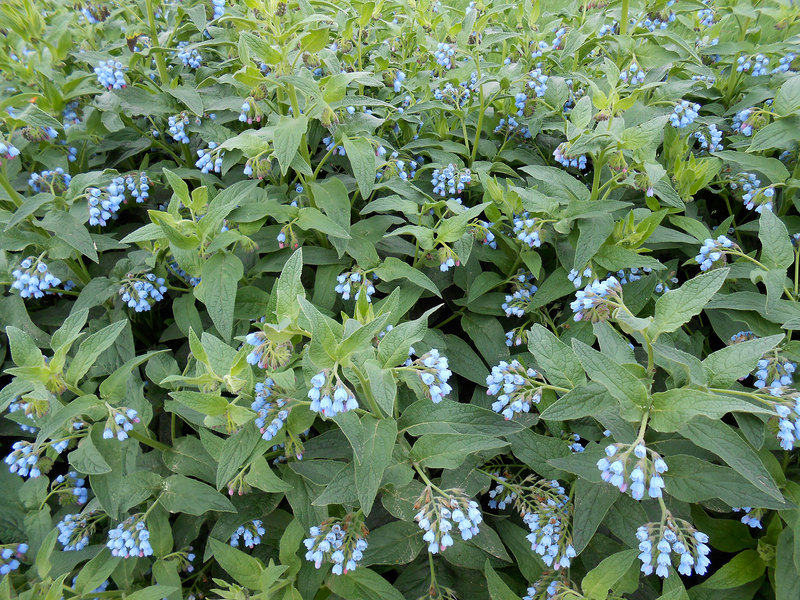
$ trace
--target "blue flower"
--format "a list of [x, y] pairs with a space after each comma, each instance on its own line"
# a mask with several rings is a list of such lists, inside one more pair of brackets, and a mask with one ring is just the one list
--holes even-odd
[[0, 551], [0, 576], [6, 575], [13, 571], [17, 570], [20, 566], [20, 560], [25, 559], [25, 555], [28, 550], [28, 545], [24, 543], [14, 544], [4, 547]]
[[653, 574], [655, 565], [655, 574], [665, 579], [669, 574], [669, 568], [673, 562], [673, 553], [678, 562], [678, 573], [688, 576], [694, 571], [698, 575], [704, 575], [710, 562], [706, 556], [711, 552], [707, 545], [708, 536], [692, 527], [688, 522], [673, 517], [668, 512], [661, 523], [650, 523], [640, 526], [636, 532], [640, 553], [638, 557], [642, 563], [641, 572], [647, 575]]
[[583, 289], [576, 292], [576, 299], [569, 305], [575, 314], [574, 321], [589, 320], [593, 322], [609, 319], [612, 308], [616, 307], [616, 302], [620, 297], [622, 289], [620, 283], [613, 275], [602, 281], [594, 280]]
[[733, 131], [748, 137], [752, 135], [753, 131], [753, 126], [756, 115], [753, 108], [746, 108], [735, 114], [733, 120], [732, 127]]
[[22, 298], [42, 298], [51, 288], [55, 288], [62, 283], [60, 279], [54, 276], [49, 270], [47, 265], [36, 258], [29, 257], [21, 261], [20, 266], [12, 271], [12, 275], [14, 278], [10, 288], [17, 290]]
[[358, 269], [354, 271], [347, 271], [337, 276], [336, 281], [335, 290], [342, 298], [342, 300], [348, 300], [352, 297], [357, 301], [360, 297], [362, 291], [365, 293], [367, 302], [371, 302], [371, 298], [375, 292], [373, 281], [377, 280], [377, 274], [369, 275], [365, 272]]
[[461, 490], [445, 490], [444, 495], [438, 490], [434, 490], [429, 487], [424, 491], [415, 505], [420, 507], [418, 512], [415, 516], [415, 520], [424, 532], [423, 539], [427, 544], [429, 553], [436, 554], [453, 545], [454, 541], [451, 532], [458, 533], [463, 540], [467, 541], [479, 533], [479, 525], [483, 520], [478, 503], [466, 497]]
[[122, 441], [128, 438], [128, 432], [134, 429], [134, 424], [140, 422], [137, 411], [131, 408], [121, 408], [112, 408], [102, 435], [104, 439], [116, 439]]
[[119, 294], [123, 302], [130, 308], [132, 308], [137, 312], [149, 311], [154, 303], [163, 300], [164, 295], [167, 291], [164, 278], [158, 277], [151, 273], [147, 273], [142, 277], [136, 277], [129, 274], [128, 279], [125, 280], [119, 290]]
[[[19, 150], [12, 144], [8, 141], [0, 141], [0, 157], [4, 157], [9, 160], [14, 158], [20, 154]], [[2, 162], [0, 159], [0, 165]]]
[[78, 473], [74, 471], [70, 471], [66, 476], [60, 475], [55, 478], [53, 487], [53, 491], [65, 492], [66, 502], [73, 501], [72, 496], [75, 502], [80, 505], [85, 504], [88, 500], [88, 489], [85, 485], [85, 478], [80, 477]]
[[349, 389], [342, 382], [337, 374], [333, 377], [328, 377], [326, 371], [322, 371], [313, 376], [310, 381], [312, 387], [308, 392], [308, 397], [311, 401], [309, 409], [327, 418], [333, 417], [337, 414], [359, 408], [357, 400]]
[[699, 265], [702, 271], [708, 271], [713, 265], [713, 264], [723, 258], [726, 249], [733, 248], [734, 243], [725, 236], [720, 236], [715, 240], [710, 238], [705, 240], [700, 249], [699, 254], [694, 258]]
[[210, 141], [206, 149], [198, 149], [197, 151], [198, 159], [195, 164], [196, 167], [200, 169], [202, 173], [208, 173], [212, 171], [216, 173], [221, 173], [223, 159], [225, 152], [217, 149], [218, 144], [212, 141]]
[[90, 536], [94, 530], [94, 525], [97, 518], [92, 511], [86, 514], [66, 514], [63, 519], [57, 523], [57, 528], [59, 532], [58, 540], [64, 547], [64, 551], [78, 551], [88, 546]]
[[703, 132], [702, 130], [695, 131], [693, 135], [700, 143], [701, 150], [707, 153], [721, 151], [723, 150], [722, 139], [723, 136], [722, 132], [717, 129], [716, 125], [712, 124], [707, 127], [707, 132]]
[[363, 558], [363, 552], [367, 549], [366, 528], [354, 526], [348, 518], [341, 522], [335, 519], [328, 519], [319, 526], [314, 526], [309, 529], [309, 537], [302, 541], [307, 551], [305, 555], [306, 560], [313, 563], [316, 569], [320, 569], [323, 562], [329, 562], [333, 564], [332, 571], [333, 575], [341, 575], [356, 569], [359, 561]]
[[177, 58], [182, 62], [184, 66], [194, 69], [196, 69], [200, 67], [202, 63], [202, 56], [197, 49], [188, 49], [188, 42], [183, 41], [178, 44]]
[[109, 531], [106, 546], [110, 549], [113, 556], [124, 558], [152, 556], [153, 550], [149, 542], [150, 534], [146, 526], [143, 514], [136, 514], [129, 517]]
[[243, 545], [248, 548], [252, 548], [261, 543], [261, 536], [265, 534], [265, 529], [262, 525], [262, 520], [256, 519], [238, 527], [236, 531], [232, 535], [229, 543], [233, 547], [238, 547], [240, 543], [240, 538]]
[[225, 0], [212, 0], [213, 12], [213, 19], [218, 19], [222, 17], [225, 13], [226, 4]]
[[669, 116], [670, 123], [676, 128], [684, 128], [691, 124], [696, 119], [701, 108], [699, 104], [693, 103], [683, 100], [679, 104], [675, 106], [673, 111]]
[[513, 232], [518, 239], [532, 248], [541, 246], [541, 224], [537, 218], [529, 216], [527, 211], [519, 215], [513, 215]]
[[438, 65], [450, 70], [453, 66], [452, 59], [455, 53], [454, 49], [447, 43], [438, 43], [437, 49], [434, 53], [434, 56]]
[[100, 61], [94, 71], [97, 76], [98, 83], [109, 90], [115, 89], [119, 90], [125, 88], [127, 84], [125, 79], [124, 72], [127, 68], [118, 61], [108, 60], [110, 61]]
[[[603, 480], [615, 486], [624, 493], [630, 489], [631, 495], [635, 500], [642, 500], [646, 488], [649, 498], [660, 498], [665, 484], [661, 475], [668, 470], [666, 463], [658, 454], [647, 448], [640, 441], [632, 445], [619, 444], [611, 444], [605, 448], [606, 456], [596, 463]], [[632, 455], [636, 460], [630, 461]]]
[[[448, 360], [445, 356], [441, 355], [437, 349], [430, 349], [432, 350], [406, 365], [416, 371], [425, 387], [425, 395], [432, 400], [433, 403], [438, 403], [452, 390], [451, 386], [447, 383], [452, 374], [449, 368]], [[413, 354], [413, 348], [411, 348], [409, 354]]]
[[510, 362], [502, 361], [491, 369], [491, 373], [486, 377], [487, 395], [497, 396], [497, 400], [491, 404], [492, 410], [503, 415], [505, 419], [509, 420], [518, 414], [530, 412], [532, 404], [538, 404], [541, 399], [543, 381], [537, 381], [538, 373], [532, 368], [526, 368], [516, 359]]
[[393, 86], [395, 93], [399, 93], [401, 90], [403, 81], [407, 78], [404, 72], [398, 70], [395, 75], [394, 81], [393, 82]]
[[55, 195], [59, 195], [66, 191], [69, 186], [72, 177], [60, 167], [53, 170], [45, 170], [40, 173], [32, 173], [28, 181], [28, 184], [34, 192], [48, 192]]
[[286, 408], [289, 399], [274, 396], [273, 392], [278, 392], [272, 379], [268, 377], [264, 382], [257, 383], [255, 387], [255, 399], [251, 405], [251, 409], [256, 412], [255, 422], [259, 429], [264, 440], [269, 441], [273, 439], [284, 425], [289, 414], [289, 409]]
[[732, 512], [742, 512], [746, 513], [740, 518], [741, 522], [752, 528], [763, 529], [760, 519], [761, 509], [755, 509], [755, 513], [751, 507], [744, 507], [742, 508], [732, 508]]
[[581, 170], [585, 170], [587, 167], [587, 160], [586, 155], [582, 154], [577, 156], [569, 154], [571, 145], [569, 142], [564, 142], [558, 145], [553, 153], [555, 161], [565, 167], [572, 167]]

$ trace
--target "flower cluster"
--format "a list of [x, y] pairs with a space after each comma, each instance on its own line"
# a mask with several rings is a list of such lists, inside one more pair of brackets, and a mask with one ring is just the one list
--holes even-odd
[[[32, 402], [28, 402], [23, 400], [16, 399], [9, 404], [8, 409], [9, 413], [19, 412], [21, 411], [29, 421], [34, 421], [36, 416], [40, 416], [35, 409]], [[35, 425], [30, 425], [22, 423], [17, 423], [22, 431], [32, 433], [34, 432], [39, 428]]]
[[620, 80], [634, 87], [642, 84], [645, 78], [645, 71], [639, 67], [636, 61], [632, 61], [628, 68], [621, 71], [619, 76]]
[[448, 70], [452, 68], [453, 64], [453, 58], [455, 51], [448, 43], [438, 43], [437, 49], [434, 53], [434, 56], [438, 65]]
[[[365, 294], [367, 302], [371, 302], [371, 298], [375, 291], [373, 281], [378, 279], [377, 274], [373, 273], [370, 277], [367, 273], [360, 270], [348, 271], [337, 276], [335, 290], [342, 298], [342, 300], [348, 300], [352, 297], [358, 301], [362, 290]], [[357, 288], [354, 294], [353, 293], [353, 288]]]
[[116, 218], [116, 215], [121, 205], [125, 200], [125, 189], [124, 180], [121, 176], [113, 179], [109, 185], [102, 189], [93, 187], [87, 189], [87, 200], [89, 208], [89, 225], [105, 227], [112, 218]]
[[217, 19], [222, 17], [225, 13], [226, 4], [225, 0], [212, 0], [213, 12], [213, 19]]
[[127, 189], [131, 194], [137, 203], [143, 203], [149, 196], [149, 192], [151, 181], [143, 171], [137, 176], [133, 174], [126, 176], [124, 181]]
[[196, 69], [200, 67], [202, 63], [202, 56], [197, 49], [188, 49], [188, 42], [183, 41], [178, 44], [177, 56], [184, 66], [194, 69]]
[[514, 490], [509, 488], [504, 485], [508, 478], [502, 475], [498, 472], [493, 472], [492, 476], [499, 481], [494, 488], [490, 488], [488, 492], [489, 500], [487, 503], [489, 507], [493, 509], [504, 510], [507, 506], [511, 506], [514, 501], [518, 496]]
[[319, 526], [314, 526], [309, 529], [309, 537], [305, 539], [303, 543], [307, 550], [304, 558], [314, 564], [315, 568], [319, 569], [323, 562], [329, 562], [333, 564], [332, 573], [336, 575], [346, 574], [356, 569], [368, 545], [366, 539], [368, 532], [364, 526], [353, 523], [349, 515], [342, 521], [335, 519], [328, 519]]
[[20, 560], [25, 558], [25, 555], [28, 550], [28, 544], [22, 543], [3, 547], [0, 551], [0, 577], [18, 569], [20, 565]]
[[492, 367], [491, 373], [486, 377], [487, 395], [497, 396], [497, 400], [492, 403], [492, 410], [503, 415], [505, 419], [509, 420], [518, 414], [530, 412], [531, 405], [540, 403], [542, 393], [541, 386], [543, 382], [536, 380], [538, 373], [532, 368], [525, 368], [518, 360], [514, 359], [510, 362], [502, 361], [496, 366]]
[[47, 265], [38, 258], [28, 257], [21, 261], [19, 268], [13, 270], [12, 273], [14, 280], [11, 285], [11, 288], [17, 290], [22, 298], [42, 298], [50, 288], [54, 288], [61, 284], [61, 280], [52, 274], [49, 270]]
[[189, 124], [190, 120], [187, 114], [184, 112], [177, 115], [168, 116], [168, 131], [175, 142], [189, 144], [189, 139], [185, 131], [185, 126]]
[[572, 167], [581, 170], [585, 170], [587, 167], [587, 157], [583, 154], [575, 156], [569, 154], [571, 145], [569, 142], [563, 142], [557, 146], [553, 153], [555, 161], [565, 167]]
[[711, 550], [706, 544], [709, 536], [697, 530], [685, 521], [679, 520], [668, 514], [662, 523], [650, 523], [640, 526], [636, 532], [636, 537], [639, 542], [639, 558], [642, 562], [641, 572], [647, 575], [652, 574], [655, 566], [655, 574], [665, 579], [669, 574], [669, 568], [672, 564], [674, 553], [679, 562], [677, 570], [681, 575], [691, 575], [693, 570], [698, 575], [704, 575], [710, 562], [707, 556]]
[[36, 446], [34, 443], [23, 440], [17, 440], [12, 445], [12, 451], [9, 455], [5, 457], [4, 461], [9, 467], [9, 471], [24, 477], [36, 478], [40, 476], [41, 472], [38, 465], [42, 449]]
[[719, 130], [717, 128], [715, 124], [710, 124], [705, 132], [701, 130], [695, 131], [693, 135], [699, 142], [701, 150], [709, 153], [714, 152], [722, 151], [724, 147], [722, 143], [723, 133]]
[[576, 269], [571, 269], [568, 275], [568, 280], [571, 281], [576, 289], [581, 287], [583, 282], [583, 278], [591, 278], [594, 276], [591, 267], [586, 267], [581, 273]]
[[433, 186], [433, 194], [443, 197], [448, 194], [453, 195], [460, 194], [464, 189], [472, 180], [471, 171], [468, 169], [458, 170], [452, 162], [442, 169], [434, 169], [431, 176], [431, 182]]
[[675, 106], [673, 112], [669, 115], [669, 119], [672, 126], [676, 128], [684, 128], [690, 125], [697, 118], [700, 108], [700, 104], [692, 103], [683, 99], [679, 104]]
[[694, 258], [700, 266], [701, 271], [705, 271], [710, 270], [714, 263], [720, 260], [724, 255], [726, 249], [730, 249], [734, 247], [734, 243], [725, 236], [721, 235], [715, 240], [710, 238], [706, 239], [700, 249], [699, 254]]
[[481, 220], [478, 220], [471, 225], [472, 232], [481, 243], [482, 245], [487, 246], [493, 249], [497, 249], [497, 244], [495, 235], [490, 228], [494, 226], [494, 223]]
[[67, 476], [59, 475], [54, 480], [52, 490], [59, 492], [63, 492], [62, 499], [62, 503], [69, 503], [74, 502], [80, 505], [85, 504], [88, 500], [88, 488], [85, 486], [86, 480], [74, 471], [70, 471]]
[[291, 341], [277, 342], [269, 339], [263, 331], [250, 332], [246, 337], [245, 342], [254, 348], [248, 355], [246, 361], [250, 364], [265, 369], [274, 370], [286, 365], [290, 358], [293, 346]]
[[219, 145], [211, 140], [206, 149], [197, 149], [198, 160], [195, 162], [195, 166], [205, 174], [210, 172], [221, 173], [224, 151], [215, 151]]
[[483, 520], [478, 503], [466, 497], [462, 491], [457, 489], [445, 490], [434, 490], [429, 485], [414, 505], [417, 512], [415, 520], [424, 532], [423, 539], [428, 545], [428, 553], [435, 554], [454, 544], [451, 534], [455, 524], [462, 539], [467, 541], [479, 533], [478, 526]]
[[516, 238], [525, 243], [532, 248], [541, 246], [541, 236], [540, 234], [542, 226], [537, 218], [529, 216], [527, 211], [519, 215], [514, 215], [513, 220], [513, 232]]
[[69, 186], [72, 177], [60, 167], [51, 170], [45, 170], [40, 173], [32, 173], [28, 180], [28, 184], [34, 192], [49, 192], [55, 195], [59, 195], [66, 191]]
[[733, 119], [732, 126], [733, 131], [748, 137], [752, 135], [757, 114], [753, 108], [746, 108], [735, 114]]
[[[398, 152], [394, 151], [390, 155], [389, 159], [386, 159], [386, 164], [376, 172], [376, 180], [382, 179], [384, 175], [395, 174], [405, 181], [413, 179], [416, 173], [416, 168], [424, 162], [422, 156], [408, 161], [408, 169], [405, 160], [399, 158]], [[387, 152], [383, 146], [378, 146], [375, 154], [379, 157], [383, 157]]]
[[265, 529], [262, 524], [261, 520], [255, 519], [238, 527], [231, 537], [229, 542], [232, 547], [239, 547], [240, 541], [246, 548], [252, 548], [261, 543], [261, 536], [265, 534]]
[[[577, 553], [571, 543], [569, 533], [569, 499], [563, 487], [555, 480], [536, 480], [529, 478], [520, 486], [518, 506], [521, 510], [523, 520], [531, 532], [527, 537], [533, 551], [540, 556], [546, 565], [555, 569], [568, 568]], [[530, 504], [529, 499], [541, 499], [535, 504]]]
[[733, 344], [740, 343], [751, 340], [756, 338], [755, 334], [751, 331], [747, 330], [745, 331], [741, 331], [731, 336], [730, 341]]
[[57, 525], [59, 533], [57, 540], [64, 546], [64, 551], [78, 551], [88, 546], [90, 535], [93, 533], [95, 524], [99, 516], [92, 512], [84, 514], [67, 514]]
[[[12, 144], [8, 141], [4, 141], [0, 140], [0, 157], [4, 157], [9, 160], [13, 159], [20, 154], [19, 150]], [[2, 160], [0, 160], [0, 164], [2, 164]]]
[[95, 73], [99, 84], [109, 90], [115, 89], [117, 90], [125, 88], [127, 85], [124, 73], [126, 69], [119, 61], [108, 60], [110, 61], [99, 61], [98, 66], [93, 69]]
[[744, 507], [740, 508], [732, 508], [733, 512], [744, 512], [744, 515], [740, 519], [742, 523], [747, 525], [752, 528], [763, 529], [762, 524], [760, 519], [761, 509], [755, 509], [755, 511], [750, 507]]
[[132, 308], [137, 312], [149, 311], [154, 303], [163, 300], [163, 296], [167, 291], [164, 279], [151, 273], [146, 273], [143, 278], [137, 277], [130, 275], [120, 288], [119, 293], [123, 302], [130, 308]]
[[[636, 500], [640, 500], [644, 497], [646, 480], [648, 482], [647, 493], [650, 498], [660, 498], [665, 484], [661, 475], [668, 470], [667, 464], [659, 455], [640, 442], [634, 444], [628, 445], [619, 443], [610, 445], [605, 448], [606, 456], [596, 463], [603, 480], [615, 486], [624, 494], [629, 488], [632, 497]], [[632, 454], [636, 460], [630, 460]]]
[[312, 386], [307, 395], [311, 401], [310, 410], [328, 418], [332, 417], [337, 414], [353, 410], [359, 407], [358, 403], [351, 390], [344, 385], [338, 375], [330, 377], [326, 369], [313, 376], [310, 381]]
[[794, 383], [793, 379], [793, 375], [797, 368], [797, 364], [784, 357], [774, 356], [769, 358], [763, 358], [758, 361], [755, 373], [756, 380], [754, 386], [759, 389], [770, 388], [779, 388], [783, 386], [790, 386]]
[[512, 293], [505, 296], [505, 300], [501, 306], [507, 317], [515, 316], [519, 318], [523, 316], [534, 294], [539, 289], [530, 281], [534, 278], [531, 274], [521, 273], [515, 277], [515, 282], [516, 288]]
[[153, 550], [149, 542], [150, 534], [145, 524], [144, 515], [136, 514], [129, 517], [109, 531], [106, 546], [110, 549], [113, 556], [124, 558], [152, 556]]
[[132, 430], [135, 424], [140, 422], [137, 411], [131, 408], [113, 408], [104, 428], [103, 435], [103, 439], [111, 439], [115, 438], [122, 441], [128, 438], [128, 432]]
[[472, 88], [469, 82], [461, 82], [458, 87], [454, 86], [450, 82], [446, 82], [442, 89], [438, 88], [434, 90], [434, 98], [445, 102], [455, 107], [462, 108], [469, 102], [472, 97]]
[[277, 397], [278, 391], [273, 380], [269, 377], [263, 382], [257, 383], [255, 387], [255, 399], [251, 405], [251, 409], [256, 412], [255, 422], [259, 429], [264, 440], [268, 441], [272, 440], [283, 426], [289, 414], [289, 410], [286, 406], [289, 399]]
[[611, 309], [616, 307], [621, 299], [622, 290], [620, 282], [613, 275], [602, 281], [594, 280], [583, 289], [576, 292], [576, 299], [570, 303], [570, 307], [576, 315], [572, 318], [576, 321], [587, 320], [594, 322], [606, 320], [610, 317]]
[[393, 88], [396, 94], [401, 91], [403, 81], [406, 79], [406, 74], [402, 71], [398, 70], [395, 74], [395, 77], [393, 81]]
[[[425, 395], [431, 399], [433, 403], [438, 403], [452, 390], [451, 386], [447, 383], [452, 374], [449, 368], [448, 360], [445, 356], [441, 355], [437, 349], [431, 349], [430, 351], [412, 361], [410, 359], [406, 362], [406, 366], [418, 372], [420, 378], [425, 387]], [[413, 355], [415, 352], [412, 346], [409, 351], [409, 356]]]
[[[782, 448], [787, 451], [791, 451], [800, 437], [800, 394], [794, 393], [785, 400], [773, 406], [778, 417], [778, 428], [777, 437]], [[770, 389], [774, 392], [774, 387]]]
[[513, 116], [510, 116], [506, 122], [506, 118], [501, 118], [497, 126], [493, 132], [497, 134], [503, 134], [508, 138], [510, 138], [518, 136], [524, 139], [530, 139], [532, 136], [527, 126], [519, 124]]

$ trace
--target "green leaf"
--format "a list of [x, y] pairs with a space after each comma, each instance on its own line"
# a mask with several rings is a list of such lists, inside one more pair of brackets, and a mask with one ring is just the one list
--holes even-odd
[[364, 557], [360, 565], [366, 566], [375, 565], [402, 565], [412, 562], [418, 555], [424, 546], [422, 538], [423, 533], [416, 523], [412, 523], [405, 521], [393, 521], [376, 529], [370, 531], [368, 548], [364, 553]]
[[612, 232], [615, 222], [609, 213], [588, 219], [581, 219], [578, 225], [580, 232], [572, 268], [581, 272], [598, 251]]
[[573, 539], [572, 543], [576, 553], [580, 554], [592, 538], [611, 507], [620, 496], [617, 489], [604, 483], [600, 484], [592, 483], [579, 477], [574, 484], [574, 494]]
[[234, 434], [225, 439], [218, 460], [218, 465], [216, 477], [216, 488], [221, 491], [237, 474], [245, 461], [252, 453], [260, 439], [260, 433], [255, 424], [251, 422]]
[[202, 414], [210, 416], [219, 416], [226, 412], [230, 403], [229, 400], [217, 394], [209, 394], [200, 392], [184, 391], [176, 391], [168, 394], [174, 399], [180, 403]]
[[113, 471], [93, 443], [91, 437], [86, 436], [78, 444], [77, 448], [69, 454], [69, 462], [75, 469], [81, 473], [89, 475], [94, 475], [108, 473]]
[[638, 550], [634, 549], [616, 553], [606, 558], [597, 566], [586, 574], [581, 583], [581, 587], [588, 600], [606, 600], [608, 593], [632, 566], [637, 558]]
[[682, 427], [679, 432], [695, 444], [716, 454], [741, 475], [768, 495], [778, 500], [784, 500], [782, 495], [773, 479], [754, 450], [727, 424], [704, 417], [697, 417]]
[[378, 344], [378, 358], [382, 363], [383, 367], [394, 367], [404, 362], [409, 356], [409, 349], [415, 343], [422, 340], [428, 328], [428, 316], [442, 305], [439, 305], [428, 310], [415, 320], [401, 323], [385, 334]]
[[41, 222], [40, 226], [52, 232], [59, 238], [76, 250], [96, 263], [99, 261], [97, 252], [88, 230], [78, 218], [67, 212], [53, 210], [48, 213]]
[[273, 142], [276, 156], [280, 166], [282, 175], [286, 174], [293, 159], [298, 150], [302, 137], [308, 126], [308, 117], [304, 115], [300, 115], [296, 117], [290, 117], [285, 115], [281, 115], [274, 132]]
[[[769, 158], [753, 154], [751, 149], [746, 152], [741, 152], [726, 150], [712, 153], [726, 161], [734, 163], [742, 170], [750, 171], [755, 170], [760, 172], [769, 178], [772, 183], [784, 182], [790, 175], [786, 167], [781, 161], [776, 158]], [[760, 135], [761, 129], [756, 135]]]
[[351, 165], [362, 198], [368, 199], [374, 187], [376, 168], [375, 151], [372, 144], [365, 138], [358, 138], [354, 139], [344, 138], [343, 143], [346, 153]]
[[728, 386], [737, 380], [750, 374], [756, 367], [759, 359], [778, 344], [784, 338], [783, 333], [771, 336], [764, 337], [733, 344], [722, 348], [707, 356], [702, 363], [709, 377], [709, 385], [713, 387]]
[[658, 334], [674, 331], [700, 313], [706, 305], [723, 284], [729, 272], [729, 268], [722, 269], [716, 269], [700, 275], [686, 282], [679, 288], [665, 293], [656, 301], [655, 312], [655, 320], [651, 327], [656, 338]]
[[123, 559], [112, 556], [110, 550], [104, 547], [99, 553], [83, 566], [79, 572], [75, 583], [73, 587], [77, 593], [91, 592], [104, 582]]
[[80, 345], [78, 351], [70, 363], [65, 377], [67, 382], [77, 385], [81, 379], [89, 370], [101, 354], [114, 344], [117, 338], [128, 323], [127, 319], [123, 319], [105, 327], [87, 338]]
[[385, 600], [404, 600], [403, 595], [391, 584], [371, 569], [362, 568], [353, 570], [343, 575], [331, 577], [327, 583], [331, 591], [345, 600], [374, 600], [378, 599]]
[[385, 470], [392, 462], [392, 453], [397, 435], [397, 425], [392, 418], [378, 420], [370, 415], [364, 415], [361, 420], [364, 449], [362, 453], [355, 453], [356, 462], [355, 467], [355, 473], [356, 489], [360, 505], [365, 515], [369, 515]]
[[39, 548], [35, 560], [36, 570], [39, 578], [43, 579], [47, 577], [51, 570], [52, 564], [51, 559], [59, 533], [59, 529], [53, 529], [46, 537]]
[[399, 279], [405, 279], [416, 285], [433, 293], [441, 298], [441, 294], [435, 284], [425, 274], [406, 263], [394, 257], [389, 257], [378, 267], [374, 271], [381, 280], [388, 281], [393, 281]]
[[162, 585], [154, 585], [140, 589], [126, 596], [126, 600], [161, 600], [177, 590], [176, 588]]
[[795, 567], [793, 557], [794, 537], [796, 534], [789, 528], [785, 528], [778, 537], [777, 546], [775, 550], [776, 561], [775, 568], [775, 600], [794, 600], [800, 596], [800, 575]]
[[633, 410], [637, 407], [644, 408], [648, 407], [648, 395], [646, 386], [629, 371], [611, 359], [576, 339], [572, 339], [572, 345], [573, 349], [589, 377], [606, 387], [610, 394], [622, 403], [623, 410]]
[[540, 415], [542, 419], [557, 421], [573, 420], [596, 415], [603, 412], [613, 411], [618, 408], [618, 402], [612, 397], [604, 386], [596, 382], [590, 382], [573, 389], [546, 408]]
[[776, 268], [784, 270], [794, 263], [794, 250], [786, 227], [781, 219], [769, 210], [763, 210], [759, 221], [759, 239], [762, 245], [761, 262], [771, 269]]
[[16, 327], [9, 325], [5, 331], [9, 339], [11, 354], [13, 360], [16, 365], [20, 367], [39, 367], [44, 366], [44, 356], [29, 335]]
[[425, 398], [414, 403], [404, 410], [398, 423], [398, 427], [401, 431], [413, 436], [419, 436], [432, 433], [447, 434], [481, 435], [491, 431], [498, 435], [510, 434], [522, 430], [524, 426], [514, 421], [506, 421], [498, 414], [491, 410], [471, 404], [453, 401], [445, 399], [435, 404]]
[[756, 550], [746, 550], [737, 554], [706, 580], [700, 586], [705, 589], [720, 590], [733, 589], [755, 580], [762, 576], [766, 567]]
[[162, 485], [162, 492], [160, 498], [160, 502], [165, 509], [172, 513], [184, 513], [194, 515], [201, 515], [208, 511], [235, 512], [237, 511], [227, 498], [218, 492], [212, 487], [199, 481], [184, 476], [179, 474], [175, 474], [165, 479]]
[[232, 547], [228, 544], [212, 538], [208, 539], [215, 558], [219, 565], [240, 584], [251, 589], [259, 589], [261, 579], [261, 575], [264, 568], [259, 560], [243, 552]]
[[740, 412], [757, 413], [769, 415], [775, 412], [741, 399], [688, 388], [678, 388], [652, 394], [652, 402], [650, 426], [657, 431], [664, 432], [670, 432], [677, 431], [692, 419], [700, 415], [714, 419], [721, 419], [726, 413], [736, 411]]
[[286, 319], [293, 323], [300, 313], [300, 306], [297, 301], [299, 295], [305, 296], [305, 291], [301, 279], [303, 263], [303, 248], [298, 248], [285, 263], [275, 287], [275, 294], [277, 299], [276, 312], [276, 319], [279, 323]]
[[432, 433], [424, 435], [417, 440], [411, 451], [410, 457], [422, 466], [432, 468], [454, 469], [460, 466], [470, 453], [485, 450], [492, 450], [501, 448], [507, 445], [504, 441], [485, 435], [465, 434], [442, 434]]
[[178, 200], [180, 201], [183, 206], [188, 207], [191, 205], [191, 199], [188, 186], [184, 180], [171, 170], [164, 168], [163, 172], [169, 184]]
[[101, 397], [110, 402], [115, 403], [121, 401], [125, 393], [127, 387], [127, 383], [135, 368], [147, 361], [155, 355], [167, 352], [167, 350], [151, 351], [144, 355], [135, 357], [127, 361], [101, 383], [99, 390]]
[[[329, 178], [322, 184], [311, 182], [309, 186], [317, 207], [324, 211], [326, 215], [346, 232], [349, 236], [351, 232], [351, 203], [347, 189], [339, 178]], [[347, 238], [331, 237], [331, 241], [336, 249], [339, 257], [343, 256], [348, 244]], [[360, 265], [364, 267], [373, 265]]]
[[562, 387], [573, 388], [586, 383], [586, 378], [582, 365], [574, 351], [543, 326], [535, 323], [528, 332], [528, 349], [535, 357], [537, 364], [551, 384]]
[[297, 300], [303, 313], [309, 323], [312, 339], [309, 350], [309, 355], [311, 359], [318, 367], [325, 368], [331, 367], [336, 360], [336, 354], [337, 340], [329, 323], [316, 307], [301, 296], [297, 296]]
[[565, 475], [564, 471], [552, 467], [548, 461], [557, 458], [571, 456], [572, 452], [568, 445], [560, 439], [550, 436], [541, 435], [529, 429], [525, 429], [508, 437], [513, 454], [529, 467], [536, 473], [548, 479], [558, 479]]
[[221, 253], [216, 253], [208, 260], [203, 262], [200, 284], [194, 288], [194, 295], [205, 304], [216, 328], [225, 340], [230, 340], [232, 334], [234, 309], [238, 284], [244, 273], [243, 263], [236, 255]]
[[776, 148], [787, 148], [800, 139], [800, 116], [794, 115], [787, 117], [777, 119], [756, 132], [752, 139], [751, 143], [747, 150], [748, 155], [754, 156], [755, 152]]
[[397, 384], [392, 370], [382, 368], [378, 362], [372, 359], [365, 361], [364, 366], [369, 383], [369, 386], [376, 401], [385, 414], [392, 415], [394, 411], [394, 407], [397, 395]]
[[800, 106], [800, 76], [796, 75], [786, 80], [778, 91], [774, 100], [773, 109], [776, 114], [780, 116], [788, 116], [795, 112]]
[[292, 486], [280, 479], [272, 470], [263, 455], [251, 463], [249, 472], [245, 477], [246, 483], [263, 491], [273, 493], [281, 493], [291, 490]]
[[484, 566], [484, 572], [486, 577], [491, 600], [519, 600], [519, 596], [515, 594], [493, 569], [489, 560], [487, 559]]

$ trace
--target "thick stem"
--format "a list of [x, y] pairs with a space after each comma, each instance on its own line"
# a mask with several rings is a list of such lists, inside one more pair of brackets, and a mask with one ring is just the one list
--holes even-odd
[[163, 452], [170, 450], [170, 447], [162, 443], [152, 439], [134, 430], [128, 432], [129, 437], [135, 439], [141, 443]]
[[627, 35], [628, 24], [629, 0], [622, 0], [621, 12], [620, 25], [620, 35]]
[[[150, 32], [151, 44], [157, 46], [159, 45], [158, 36], [158, 31], [156, 27], [153, 3], [153, 0], [146, 0], [146, 8], [148, 21]], [[161, 50], [153, 50], [155, 56], [154, 56], [162, 85], [168, 85], [169, 81], [169, 77], [165, 62]]]

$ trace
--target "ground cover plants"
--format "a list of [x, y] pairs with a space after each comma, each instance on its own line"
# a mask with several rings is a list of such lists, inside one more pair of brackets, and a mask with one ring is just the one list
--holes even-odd
[[4, 466], [0, 475], [0, 598], [273, 599], [725, 599], [800, 598], [800, 393], [795, 388], [800, 313], [799, 8], [791, 1], [503, 2], [256, 0], [84, 2], [8, 0], [0, 4], [0, 305]]

